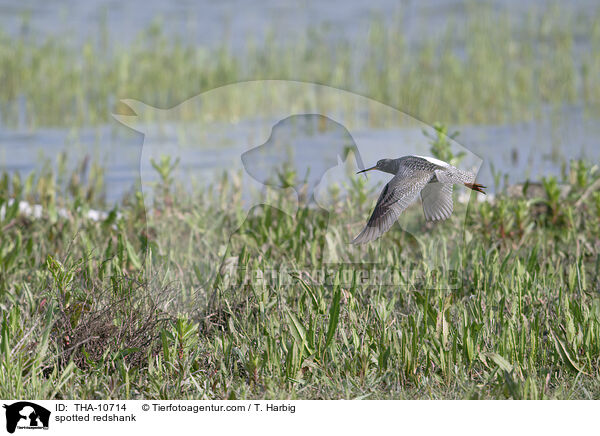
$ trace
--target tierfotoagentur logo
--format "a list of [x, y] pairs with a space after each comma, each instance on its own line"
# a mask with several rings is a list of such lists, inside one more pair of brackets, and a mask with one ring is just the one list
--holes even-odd
[[[452, 184], [472, 186], [481, 163], [480, 158], [438, 130], [392, 107], [347, 91], [311, 83], [277, 80], [263, 80], [231, 84], [205, 92], [169, 109], [155, 108], [135, 100], [122, 100], [122, 112], [113, 116], [120, 122], [144, 135], [140, 164], [143, 200], [149, 222], [150, 250], [145, 266], [148, 276], [163, 276], [168, 270], [195, 276], [197, 283], [191, 296], [175, 296], [183, 306], [205, 307], [217, 298], [239, 298], [241, 285], [278, 288], [303, 282], [326, 285], [337, 283], [347, 289], [354, 283], [378, 287], [456, 289], [461, 280], [461, 266], [447, 249], [447, 240], [462, 241], [464, 226], [448, 224], [465, 222], [466, 207], [452, 207], [461, 194], [465, 204], [470, 198], [460, 185], [453, 193]], [[199, 226], [189, 220], [185, 234], [199, 239], [173, 238], [183, 219], [173, 210], [180, 197], [172, 189], [177, 183], [185, 189], [217, 199], [213, 202], [223, 213]], [[180, 263], [170, 266], [167, 251], [183, 253], [191, 249], [202, 251], [203, 257], [190, 266]], [[411, 172], [410, 177], [390, 176], [386, 168], [363, 175], [384, 157], [398, 163], [399, 172]], [[430, 155], [433, 136], [446, 145], [448, 163], [432, 158], [421, 158]], [[416, 130], [388, 130], [383, 138], [372, 134], [373, 119], [382, 126], [417, 125]], [[235, 101], [238, 94], [245, 97], [238, 107], [223, 106], [223, 101]], [[360, 116], [350, 116], [336, 109], [353, 108]], [[377, 225], [377, 234], [369, 229]], [[278, 95], [275, 101], [267, 96]], [[413, 160], [399, 160], [403, 156]]]
[[8, 405], [4, 404], [6, 419], [6, 430], [10, 433], [14, 433], [16, 429], [23, 429], [27, 430], [38, 429], [48, 429], [51, 412], [43, 407], [31, 402], [22, 401]]

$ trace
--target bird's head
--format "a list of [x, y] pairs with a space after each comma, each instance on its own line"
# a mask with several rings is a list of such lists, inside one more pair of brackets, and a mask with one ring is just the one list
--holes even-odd
[[386, 172], [390, 172], [393, 166], [393, 159], [382, 159], [377, 162], [375, 166], [365, 169], [362, 170], [357, 172], [357, 174], [363, 173], [372, 170], [377, 170]]

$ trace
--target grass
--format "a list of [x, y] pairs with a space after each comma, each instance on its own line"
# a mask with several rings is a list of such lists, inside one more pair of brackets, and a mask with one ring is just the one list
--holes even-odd
[[[408, 213], [416, 225], [436, 236], [448, 250], [440, 264], [461, 268], [456, 287], [445, 286], [429, 272], [398, 287], [361, 282], [355, 275], [346, 281], [336, 270], [326, 283], [308, 273], [242, 283], [216, 274], [223, 259], [236, 261], [240, 268], [267, 271], [304, 266], [321, 267], [322, 232], [328, 222], [312, 208], [301, 208], [295, 221], [266, 208], [253, 211], [248, 227], [236, 232], [245, 217], [234, 174], [215, 181], [214, 189], [189, 193], [170, 176], [176, 164], [166, 159], [154, 164], [162, 180], [155, 187], [154, 205], [147, 210], [139, 193], [131, 193], [100, 222], [85, 218], [90, 207], [102, 207], [100, 177], [84, 168], [62, 183], [50, 170], [33, 175], [24, 181], [4, 175], [0, 184], [0, 199], [5, 211], [0, 222], [0, 354], [0, 395], [4, 398], [110, 399], [137, 398], [240, 398], [446, 398], [583, 399], [600, 397], [600, 256], [600, 196], [594, 187], [600, 177], [599, 169], [584, 162], [572, 162], [560, 184], [554, 177], [524, 186], [515, 195], [499, 194], [493, 202], [470, 204], [464, 224], [459, 217], [465, 206], [457, 203], [455, 216], [443, 225], [430, 226], [422, 221], [418, 207]], [[428, 271], [429, 264], [419, 259], [434, 256], [437, 245], [416, 243], [396, 227], [383, 240], [380, 252], [370, 248], [363, 253], [365, 262], [378, 261], [403, 271]], [[362, 222], [370, 211], [372, 197], [360, 178], [352, 178], [351, 196], [338, 199], [328, 225], [341, 233], [348, 222]], [[42, 203], [44, 214], [38, 219], [21, 215], [11, 199]], [[448, 151], [439, 136], [431, 147], [439, 157]], [[290, 198], [280, 193], [274, 203], [284, 209]], [[63, 206], [69, 211], [67, 217], [57, 212]]]
[[[581, 105], [592, 115], [597, 117], [600, 98], [600, 12], [576, 16], [558, 5], [517, 17], [485, 5], [466, 3], [466, 26], [448, 23], [440, 36], [432, 36], [425, 27], [416, 45], [408, 45], [401, 16], [387, 22], [374, 16], [368, 33], [357, 49], [335, 35], [335, 29], [310, 28], [296, 39], [282, 38], [271, 30], [264, 41], [250, 44], [239, 52], [232, 52], [226, 39], [220, 47], [210, 49], [166, 36], [158, 20], [127, 46], [108, 45], [108, 29], [100, 29], [99, 36], [74, 47], [67, 36], [41, 39], [34, 33], [15, 36], [0, 35], [0, 100], [3, 125], [13, 127], [65, 126], [70, 127], [107, 123], [119, 99], [132, 98], [157, 107], [168, 108], [196, 95], [223, 85], [254, 79], [289, 79], [328, 85], [364, 95], [394, 107], [428, 123], [439, 120], [449, 124], [498, 123], [536, 119], [547, 107], [560, 109], [564, 105]], [[243, 112], [240, 107], [253, 105], [241, 96], [233, 96], [220, 104], [221, 116]], [[198, 111], [187, 114], [192, 120], [202, 114]], [[350, 112], [357, 108], [338, 108]]]

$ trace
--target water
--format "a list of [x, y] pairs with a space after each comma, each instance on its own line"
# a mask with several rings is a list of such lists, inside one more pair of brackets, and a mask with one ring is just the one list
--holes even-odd
[[[448, 22], [454, 22], [459, 30], [464, 23], [466, 6], [464, 0], [390, 0], [350, 1], [336, 0], [324, 2], [317, 1], [287, 2], [271, 0], [249, 3], [242, 0], [165, 2], [160, 0], [134, 0], [125, 2], [110, 0], [60, 0], [49, 3], [41, 3], [35, 0], [0, 0], [0, 29], [11, 35], [34, 34], [43, 38], [49, 36], [67, 36], [75, 46], [89, 38], [97, 38], [99, 30], [106, 27], [108, 42], [128, 44], [143, 30], [157, 21], [168, 36], [177, 36], [186, 41], [210, 47], [218, 46], [225, 39], [234, 50], [245, 48], [249, 39], [260, 43], [270, 30], [283, 39], [292, 39], [305, 34], [308, 27], [323, 29], [331, 38], [344, 39], [358, 45], [367, 40], [372, 19], [376, 16], [389, 23], [400, 18], [402, 29], [409, 43], [416, 43], [424, 36], [439, 36]], [[545, 0], [488, 0], [495, 10], [506, 11], [517, 21], [524, 19], [529, 11], [543, 10], [550, 3]], [[568, 5], [574, 15], [590, 15], [598, 10], [597, 0], [579, 0]]]
[[[207, 185], [225, 170], [243, 173], [245, 184], [260, 191], [261, 185], [246, 174], [241, 161], [242, 153], [261, 144], [256, 138], [256, 129], [274, 124], [276, 120], [244, 120], [223, 135], [225, 144], [215, 144], [214, 138], [192, 146], [180, 144], [175, 129], [160, 136], [147, 135], [145, 143], [143, 135], [117, 123], [92, 129], [84, 129], [75, 135], [65, 129], [42, 129], [32, 133], [0, 130], [0, 168], [25, 176], [41, 167], [45, 159], [55, 163], [58, 153], [66, 152], [72, 169], [82, 157], [88, 155], [106, 169], [105, 177], [108, 202], [115, 202], [141, 182], [145, 188], [157, 180], [157, 175], [150, 163], [150, 158], [158, 160], [163, 154], [181, 158], [177, 177], [184, 181], [192, 181]], [[538, 180], [541, 176], [554, 175], [560, 178], [562, 165], [571, 159], [584, 158], [591, 163], [600, 162], [600, 124], [591, 119], [587, 119], [582, 110], [573, 109], [566, 111], [559, 124], [549, 116], [539, 121], [495, 126], [456, 126], [450, 129], [460, 131], [457, 142], [483, 160], [478, 180], [493, 192], [496, 188], [491, 171], [491, 165], [508, 176], [508, 184], [519, 183], [527, 179]], [[382, 130], [360, 128], [351, 132], [354, 140], [359, 147], [364, 165], [369, 167], [382, 157], [398, 157], [405, 154], [429, 154], [429, 145], [420, 128], [409, 127]], [[297, 153], [295, 160], [296, 166], [304, 168], [317, 161], [319, 153], [306, 145], [306, 153]], [[372, 175], [374, 182], [385, 181], [385, 175]], [[326, 179], [328, 183], [341, 180], [339, 176]]]

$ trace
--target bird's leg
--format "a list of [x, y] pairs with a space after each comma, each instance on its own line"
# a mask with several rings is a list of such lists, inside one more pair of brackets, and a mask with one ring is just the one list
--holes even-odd
[[475, 191], [480, 192], [484, 194], [487, 194], [482, 190], [487, 187], [484, 186], [476, 183], [464, 183], [465, 186]]

